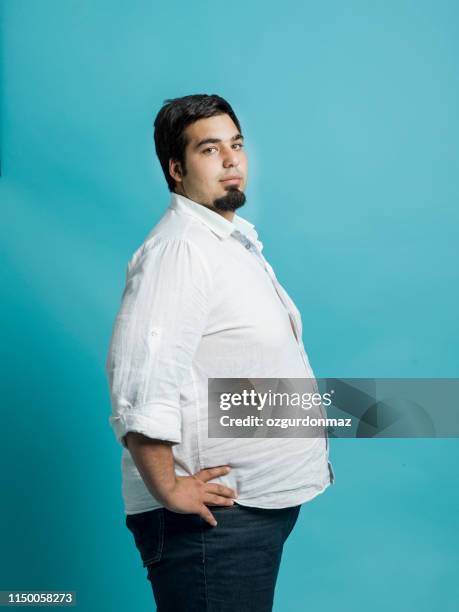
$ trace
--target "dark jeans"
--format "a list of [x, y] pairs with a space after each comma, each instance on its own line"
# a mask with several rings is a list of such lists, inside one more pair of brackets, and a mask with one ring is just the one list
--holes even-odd
[[132, 533], [153, 590], [158, 612], [268, 612], [272, 610], [274, 591], [284, 545], [297, 520], [302, 505], [280, 509], [265, 509], [246, 507], [236, 503], [232, 506], [208, 506], [219, 524], [214, 528], [196, 514], [179, 514], [163, 508], [126, 516], [126, 525]]

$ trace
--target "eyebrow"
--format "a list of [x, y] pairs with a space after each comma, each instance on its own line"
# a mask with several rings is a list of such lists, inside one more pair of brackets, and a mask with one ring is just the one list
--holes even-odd
[[[222, 142], [222, 140], [217, 138], [206, 138], [201, 140], [196, 144], [194, 148], [197, 149], [201, 147], [202, 145], [207, 144], [209, 143], [214, 144]], [[240, 140], [244, 140], [244, 136], [240, 133], [238, 133], [232, 137], [231, 140], [232, 141]]]

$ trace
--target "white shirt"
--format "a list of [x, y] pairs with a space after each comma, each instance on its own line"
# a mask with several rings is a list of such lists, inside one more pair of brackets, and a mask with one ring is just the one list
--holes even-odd
[[124, 436], [129, 431], [139, 432], [151, 438], [171, 441], [176, 474], [182, 476], [193, 474], [203, 468], [225, 465], [232, 467], [230, 474], [211, 480], [236, 489], [238, 504], [264, 508], [283, 508], [306, 502], [325, 490], [334, 480], [333, 470], [328, 458], [328, 440], [323, 438], [209, 438], [207, 432], [208, 378], [315, 378], [303, 346], [301, 316], [293, 302], [277, 280], [272, 268], [261, 253], [263, 248], [253, 224], [235, 214], [232, 223], [219, 214], [187, 198], [173, 193], [169, 207], [128, 263], [125, 288], [115, 321], [106, 363], [112, 407], [109, 421], [122, 448], [122, 490], [126, 515], [163, 507], [149, 492], [125, 444]]

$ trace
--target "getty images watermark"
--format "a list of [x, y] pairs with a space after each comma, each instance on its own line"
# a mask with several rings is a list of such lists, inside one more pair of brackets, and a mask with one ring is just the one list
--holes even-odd
[[208, 435], [213, 438], [264, 437], [410, 437], [459, 437], [459, 379], [382, 379], [370, 378], [348, 379], [324, 378], [211, 378], [208, 383]]

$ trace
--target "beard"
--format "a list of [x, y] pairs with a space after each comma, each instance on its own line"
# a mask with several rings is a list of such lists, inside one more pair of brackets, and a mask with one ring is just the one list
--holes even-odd
[[218, 210], [223, 211], [234, 211], [244, 205], [246, 201], [246, 197], [244, 192], [240, 191], [236, 186], [229, 186], [226, 195], [216, 199], [213, 202], [214, 207]]

